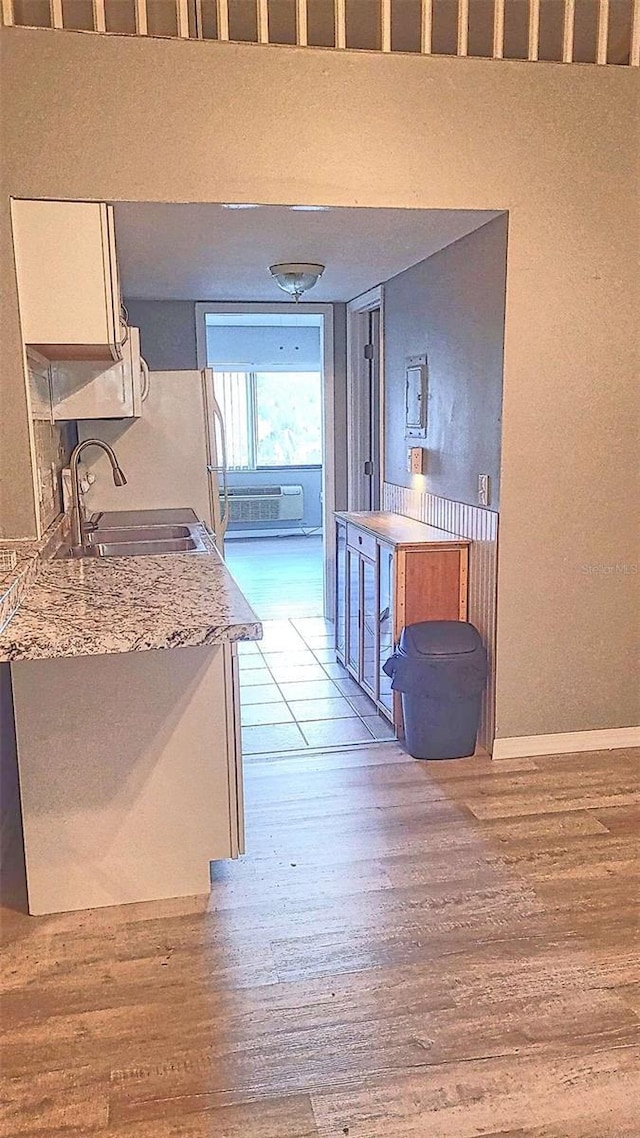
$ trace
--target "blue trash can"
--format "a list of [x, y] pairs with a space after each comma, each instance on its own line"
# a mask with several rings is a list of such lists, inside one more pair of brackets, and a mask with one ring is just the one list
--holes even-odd
[[428, 621], [411, 625], [404, 629], [397, 649], [384, 665], [384, 670], [392, 679], [392, 690], [401, 693], [406, 748], [414, 758], [439, 760], [469, 756], [474, 752], [480, 715], [482, 694], [487, 682], [487, 654], [479, 632], [471, 623], [457, 621]]

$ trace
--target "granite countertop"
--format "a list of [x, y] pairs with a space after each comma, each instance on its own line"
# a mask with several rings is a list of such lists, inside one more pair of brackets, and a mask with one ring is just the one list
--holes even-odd
[[204, 530], [209, 552], [115, 558], [47, 559], [18, 609], [0, 636], [0, 661], [17, 661], [173, 648], [261, 638], [263, 628]]
[[337, 518], [366, 530], [394, 546], [400, 548], [426, 544], [459, 547], [471, 545], [470, 540], [400, 514], [382, 511], [372, 512], [336, 512]]

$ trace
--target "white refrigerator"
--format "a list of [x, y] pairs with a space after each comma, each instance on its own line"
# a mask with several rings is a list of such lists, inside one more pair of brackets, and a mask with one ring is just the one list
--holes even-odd
[[83, 496], [87, 511], [142, 510], [190, 507], [209, 527], [221, 552], [228, 519], [228, 501], [224, 421], [215, 395], [212, 369], [182, 371], [155, 371], [150, 373], [148, 393], [143, 404], [141, 417], [135, 420], [83, 420], [78, 423], [79, 441], [93, 437], [101, 438], [112, 446], [128, 482], [121, 488], [113, 485], [109, 461], [102, 450], [89, 448], [82, 454], [86, 470], [95, 474], [95, 481]]

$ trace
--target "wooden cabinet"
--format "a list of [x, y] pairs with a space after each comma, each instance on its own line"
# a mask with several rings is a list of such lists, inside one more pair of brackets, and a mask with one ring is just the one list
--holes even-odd
[[465, 620], [467, 612], [468, 541], [400, 515], [381, 513], [336, 514], [337, 537], [336, 655], [352, 676], [399, 730], [401, 726], [400, 702], [391, 691], [391, 681], [383, 671], [383, 665], [393, 651], [404, 626], [424, 620]]
[[12, 204], [12, 225], [23, 342], [33, 347], [48, 359], [121, 359], [124, 337], [112, 207], [103, 203], [15, 200]]

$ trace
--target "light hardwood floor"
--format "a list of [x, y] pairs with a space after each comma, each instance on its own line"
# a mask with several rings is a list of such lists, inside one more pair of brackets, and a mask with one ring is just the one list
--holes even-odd
[[3, 1089], [0, 1095], [0, 1131], [8, 1136], [139, 1138], [490, 1138], [639, 1138], [640, 986], [638, 975], [638, 884], [634, 873], [639, 817], [638, 754], [622, 751], [493, 763], [481, 758], [440, 763], [415, 763], [394, 743], [364, 749], [251, 762], [247, 772], [248, 856], [239, 862], [216, 864], [211, 897], [36, 919], [3, 910]]
[[287, 620], [291, 618], [318, 617], [323, 616], [323, 541], [321, 535], [314, 533], [309, 536], [296, 536], [275, 538], [229, 539], [225, 542], [225, 557], [228, 567], [238, 582], [243, 592], [261, 620]]

